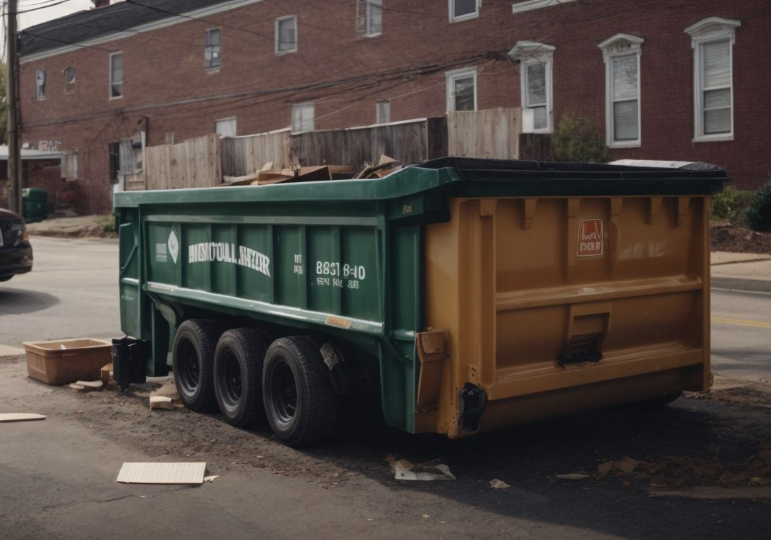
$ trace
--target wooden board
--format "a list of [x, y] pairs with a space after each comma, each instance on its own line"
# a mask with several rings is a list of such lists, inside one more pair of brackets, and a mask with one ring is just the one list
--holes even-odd
[[37, 414], [23, 413], [13, 413], [9, 414], [0, 414], [0, 422], [15, 422], [37, 420], [42, 420], [46, 419], [46, 416]]
[[117, 482], [131, 484], [203, 484], [206, 465], [205, 461], [196, 463], [124, 463], [117, 478]]

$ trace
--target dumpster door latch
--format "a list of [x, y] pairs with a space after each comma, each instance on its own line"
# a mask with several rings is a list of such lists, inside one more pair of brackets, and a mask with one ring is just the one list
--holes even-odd
[[461, 408], [460, 425], [463, 431], [471, 433], [479, 431], [481, 423], [481, 418], [486, 408], [488, 399], [486, 392], [474, 384], [466, 383], [461, 393]]

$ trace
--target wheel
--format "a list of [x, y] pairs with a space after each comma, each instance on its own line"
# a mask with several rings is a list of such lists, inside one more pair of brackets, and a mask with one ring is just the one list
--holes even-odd
[[4, 276], [0, 277], [0, 282], [5, 282], [10, 280], [15, 275], [7, 275], [9, 276]]
[[217, 403], [222, 414], [230, 425], [241, 427], [249, 427], [264, 423], [265, 417], [262, 394], [262, 373], [264, 360], [270, 341], [267, 334], [252, 328], [243, 328], [226, 331], [219, 339], [214, 356], [214, 387]]
[[335, 426], [339, 409], [339, 398], [332, 387], [329, 374], [317, 346], [308, 337], [291, 337], [275, 340], [266, 353], [262, 382], [263, 397], [267, 419], [277, 439], [289, 446], [299, 446], [323, 439], [331, 435]]
[[216, 322], [208, 320], [187, 320], [181, 324], [175, 335], [172, 352], [174, 380], [181, 400], [186, 407], [197, 412], [214, 412], [217, 408], [213, 377], [214, 352], [217, 341], [223, 330], [221, 326]]

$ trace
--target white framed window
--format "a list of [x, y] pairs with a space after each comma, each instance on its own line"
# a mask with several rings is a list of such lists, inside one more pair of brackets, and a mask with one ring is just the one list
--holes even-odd
[[710, 17], [695, 24], [684, 31], [691, 36], [694, 56], [694, 142], [729, 141], [734, 139], [734, 128], [733, 50], [736, 28], [741, 26], [741, 21]]
[[46, 91], [46, 74], [44, 70], [37, 69], [35, 73], [36, 97], [37, 100], [44, 100]]
[[477, 68], [471, 68], [455, 70], [446, 73], [447, 85], [447, 111], [477, 111], [477, 78], [478, 72]]
[[315, 103], [303, 103], [293, 105], [292, 110], [292, 133], [301, 133], [315, 130]]
[[575, 1], [576, 0], [525, 0], [513, 4], [512, 8], [513, 14], [545, 8], [557, 6]]
[[385, 100], [377, 102], [376, 107], [376, 124], [383, 124], [390, 123], [391, 119], [390, 105], [390, 101]]
[[383, 0], [364, 0], [366, 3], [366, 12], [365, 35], [368, 37], [375, 37], [382, 34], [382, 6]]
[[295, 15], [281, 17], [276, 19], [275, 26], [275, 50], [276, 54], [283, 54], [296, 52], [298, 48], [297, 16]]
[[221, 66], [221, 29], [208, 29], [206, 32], [206, 38], [204, 56], [204, 67], [210, 70], [218, 70]]
[[109, 54], [110, 84], [109, 99], [118, 99], [123, 97], [123, 93], [124, 73], [122, 52], [117, 52]]
[[479, 17], [479, 5], [482, 0], [448, 0], [449, 4], [449, 18], [450, 22], [457, 22]]
[[[230, 117], [228, 118], [220, 119], [215, 121], [215, 133], [221, 135], [221, 136], [234, 137], [237, 135], [237, 117]], [[173, 133], [172, 136], [173, 139]]]
[[553, 128], [553, 89], [552, 74], [553, 54], [555, 47], [536, 42], [526, 41], [519, 41], [508, 54], [513, 59], [519, 61], [520, 69], [521, 101], [524, 133], [551, 133]]
[[641, 112], [640, 67], [641, 46], [645, 39], [624, 34], [616, 34], [597, 45], [602, 50], [606, 69], [606, 141], [610, 148], [628, 148], [641, 146]]

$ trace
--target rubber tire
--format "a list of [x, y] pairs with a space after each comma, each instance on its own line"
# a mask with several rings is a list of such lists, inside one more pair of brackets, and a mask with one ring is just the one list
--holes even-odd
[[10, 280], [15, 275], [10, 275], [8, 276], [4, 276], [0, 277], [0, 282], [5, 282]]
[[[265, 356], [270, 344], [269, 334], [252, 328], [242, 328], [227, 331], [219, 339], [214, 356], [214, 389], [219, 410], [227, 422], [234, 426], [244, 428], [265, 424], [266, 419], [262, 394], [262, 373]], [[227, 385], [226, 364], [230, 355], [233, 355], [240, 369], [241, 391], [236, 403], [232, 404], [225, 386]]]
[[[331, 383], [329, 373], [317, 346], [310, 338], [302, 336], [277, 339], [269, 348], [265, 360], [262, 383], [264, 406], [268, 422], [277, 439], [288, 446], [302, 446], [330, 437], [334, 431], [340, 407], [340, 400]], [[283, 365], [288, 365], [293, 375], [297, 394], [295, 413], [286, 425], [278, 417], [275, 407], [276, 399], [273, 395], [272, 384], [278, 368]]]
[[[182, 402], [188, 409], [200, 413], [209, 413], [217, 411], [217, 403], [214, 388], [213, 370], [215, 346], [224, 329], [220, 323], [214, 321], [192, 319], [184, 322], [179, 326], [175, 335], [172, 351], [172, 366], [176, 388]], [[198, 361], [198, 374], [197, 383], [194, 389], [190, 389], [182, 380], [182, 370], [179, 365], [179, 357], [182, 353], [182, 348], [186, 347], [187, 343], [193, 345]]]

